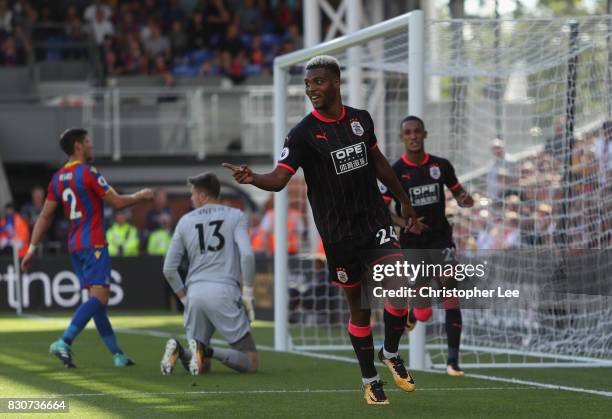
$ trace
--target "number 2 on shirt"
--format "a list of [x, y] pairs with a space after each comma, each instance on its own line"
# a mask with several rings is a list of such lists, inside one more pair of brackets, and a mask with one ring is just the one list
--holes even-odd
[[75, 193], [69, 188], [63, 189], [62, 197], [65, 202], [69, 203], [70, 207], [70, 213], [69, 217], [71, 221], [72, 220], [78, 219], [82, 217], [82, 213], [76, 209], [77, 204], [76, 197]]

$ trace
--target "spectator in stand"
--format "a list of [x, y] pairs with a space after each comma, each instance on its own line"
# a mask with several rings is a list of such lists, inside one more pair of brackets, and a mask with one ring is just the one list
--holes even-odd
[[147, 19], [152, 19], [155, 21], [159, 21], [160, 15], [158, 2], [155, 0], [146, 0], [138, 2], [139, 8], [139, 14]]
[[89, 23], [93, 23], [98, 18], [98, 14], [101, 13], [102, 15], [102, 20], [109, 21], [112, 19], [112, 10], [110, 6], [103, 0], [94, 0], [94, 2], [87, 7], [84, 11], [83, 16], [84, 20]]
[[0, 0], [0, 37], [8, 35], [12, 33], [12, 18], [13, 14], [8, 5], [7, 0]]
[[594, 154], [591, 150], [591, 145], [587, 142], [585, 137], [574, 140], [574, 148], [572, 152], [570, 169], [572, 176], [572, 181], [575, 185], [574, 190], [574, 195], [591, 192], [597, 190], [598, 184], [598, 167], [597, 160]]
[[[25, 2], [23, 3], [24, 10], [24, 14], [18, 18], [16, 14], [14, 16], [14, 25], [16, 36], [18, 31], [20, 31], [22, 40], [30, 45], [39, 42], [45, 42], [46, 40], [39, 37], [40, 35], [44, 35], [44, 31], [37, 31], [35, 27], [38, 22], [38, 12], [29, 3]], [[45, 58], [45, 52], [43, 48], [39, 48], [34, 51], [37, 59], [41, 60]]]
[[224, 38], [220, 44], [220, 48], [222, 51], [226, 51], [230, 53], [231, 57], [234, 58], [246, 50], [246, 49], [241, 40], [238, 26], [235, 24], [230, 24], [227, 28]]
[[[174, 86], [176, 83], [174, 76], [170, 70], [165, 58], [161, 55], [157, 55], [154, 60], [152, 74], [161, 76], [163, 80], [164, 86]], [[169, 99], [168, 97], [164, 99]], [[174, 98], [171, 100], [175, 100]]]
[[188, 48], [188, 44], [189, 40], [187, 35], [183, 28], [183, 24], [181, 20], [174, 20], [172, 23], [172, 29], [169, 35], [170, 46], [174, 57], [175, 63], [178, 58], [184, 57], [186, 53]]
[[303, 49], [303, 38], [300, 32], [299, 26], [295, 22], [288, 27], [285, 37], [291, 41], [294, 50]]
[[0, 254], [6, 253], [11, 254], [13, 250], [13, 243], [16, 245], [18, 254], [20, 258], [24, 257], [28, 249], [30, 235], [28, 225], [19, 214], [15, 210], [13, 203], [7, 203], [4, 208], [4, 213], [2, 218], [0, 218]]
[[494, 158], [493, 164], [491, 166], [487, 175], [487, 196], [495, 201], [503, 197], [509, 185], [506, 184], [506, 177], [511, 177], [516, 174], [515, 165], [506, 158], [504, 141], [500, 139], [494, 139], [491, 144], [491, 152]]
[[102, 46], [106, 37], [114, 35], [114, 29], [113, 25], [110, 20], [105, 17], [105, 13], [102, 8], [98, 7], [94, 9], [95, 11], [95, 18], [90, 23], [92, 34], [97, 45]]
[[262, 40], [261, 36], [257, 34], [252, 37], [250, 46], [249, 51], [249, 59], [252, 64], [264, 65], [267, 61], [266, 59], [266, 55], [262, 48]]
[[294, 18], [293, 13], [291, 9], [288, 5], [286, 0], [278, 0], [277, 5], [273, 12], [275, 27], [275, 32], [279, 34], [284, 34], [286, 29], [294, 22]]
[[241, 83], [245, 79], [244, 70], [244, 65], [245, 55], [243, 51], [237, 56], [233, 57], [229, 51], [222, 51], [221, 56], [222, 74], [232, 81], [232, 83], [237, 84]]
[[118, 256], [133, 257], [139, 255], [139, 250], [140, 242], [137, 228], [128, 222], [131, 212], [125, 209], [123, 210], [118, 210], [115, 214], [115, 221], [106, 233], [106, 239], [108, 243], [108, 251], [110, 256]]
[[556, 228], [555, 224], [552, 219], [552, 206], [542, 203], [537, 206], [534, 216], [534, 233], [530, 244], [537, 246], [546, 245], [553, 245], [553, 234]]
[[180, 3], [180, 0], [168, 0], [160, 5], [160, 14], [164, 24], [163, 23], [164, 28], [170, 29], [173, 23], [176, 21], [182, 22], [186, 20], [186, 14], [185, 10]]
[[21, 214], [28, 225], [32, 229], [36, 221], [42, 210], [45, 198], [45, 191], [41, 186], [37, 186], [32, 189], [31, 194], [31, 201], [24, 204], [21, 210]]
[[106, 76], [115, 76], [123, 74], [124, 70], [119, 61], [116, 52], [112, 49], [106, 49], [104, 53], [104, 70]]
[[156, 191], [154, 199], [154, 208], [148, 211], [146, 218], [146, 228], [149, 232], [153, 231], [157, 229], [161, 226], [160, 221], [160, 216], [165, 215], [172, 217], [171, 209], [168, 204], [168, 199], [166, 190], [160, 188]]
[[[153, 256], [165, 256], [168, 250], [172, 237], [172, 220], [170, 215], [163, 213], [158, 218], [160, 227], [152, 232], [151, 233], [148, 238], [147, 245], [147, 254]], [[166, 281], [164, 281], [165, 285], [164, 287], [169, 306], [172, 312], [176, 312], [178, 307], [176, 296]]]
[[[222, 38], [226, 31], [227, 26], [231, 23], [231, 16], [223, 0], [210, 0], [202, 11], [205, 18], [206, 26], [208, 28], [211, 39], [218, 41]], [[216, 45], [218, 43], [213, 41]]]
[[501, 248], [505, 250], [516, 249], [520, 247], [520, 241], [521, 237], [520, 232], [519, 218], [518, 214], [514, 211], [506, 211], [504, 214], [504, 218], [503, 220], [504, 226], [502, 231], [503, 233]]
[[559, 116], [555, 118], [553, 125], [553, 136], [547, 139], [545, 145], [545, 150], [552, 159], [555, 164], [559, 169], [563, 160], [564, 154], [564, 147], [566, 126], [566, 120], [564, 116]]
[[127, 49], [124, 53], [123, 64], [124, 62], [124, 73], [133, 75], [140, 74], [148, 74], [148, 56], [141, 46], [138, 38], [131, 34], [127, 39]]
[[147, 254], [155, 256], [165, 256], [172, 238], [172, 220], [170, 215], [163, 213], [158, 218], [160, 227], [150, 233], [147, 242]]
[[262, 21], [261, 13], [254, 0], [244, 0], [243, 6], [236, 11], [235, 22], [238, 25], [240, 32], [253, 35], [258, 33], [261, 31]]
[[146, 20], [146, 25], [143, 25], [140, 31], [140, 40], [144, 43], [151, 35], [155, 26], [157, 26], [157, 21], [155, 17], [156, 16], [148, 16]]
[[[267, 209], [257, 229], [257, 235], [251, 238], [255, 252], [259, 252], [263, 251], [267, 256], [273, 256], [275, 247], [274, 226], [274, 215], [273, 200], [271, 197], [266, 205]], [[300, 206], [300, 201], [294, 199], [289, 202], [287, 217], [288, 253], [291, 255], [297, 254], [300, 249], [300, 240], [305, 230], [301, 211], [299, 210]]]
[[211, 60], [207, 60], [203, 62], [201, 68], [200, 66], [199, 75], [204, 76], [219, 76], [224, 74], [224, 58], [229, 58], [229, 53], [225, 52], [222, 54], [219, 50], [215, 51]]
[[[27, 22], [27, 10], [31, 7], [27, 0], [18, 0], [13, 4], [12, 13], [12, 25], [20, 24], [23, 26], [25, 26]], [[28, 35], [32, 35], [29, 32]]]
[[603, 190], [607, 187], [607, 193], [610, 193], [610, 185], [612, 185], [612, 121], [605, 121], [602, 127], [600, 137], [595, 140], [594, 147], [594, 153], [598, 163], [598, 175], [600, 188]]
[[17, 49], [17, 48], [14, 36], [10, 36], [5, 38], [2, 42], [2, 47], [0, 51], [0, 65], [10, 67], [26, 65], [26, 60], [25, 55], [22, 49]]
[[209, 32], [204, 21], [203, 13], [200, 11], [195, 11], [193, 15], [190, 23], [188, 29], [188, 46], [190, 50], [200, 50], [208, 48], [210, 45], [210, 39]]
[[159, 24], [155, 23], [155, 24], [150, 26], [151, 32], [150, 36], [143, 42], [145, 50], [147, 51], [148, 55], [154, 59], [159, 56], [163, 57], [163, 60], [167, 60], [171, 59], [171, 49], [170, 42], [167, 37], [162, 34]]
[[[68, 7], [64, 21], [64, 31], [67, 38], [68, 42], [84, 42], [83, 24], [77, 10], [76, 6], [70, 5]], [[65, 50], [65, 57], [77, 59], [86, 54], [85, 48], [80, 48], [76, 47]]]
[[141, 31], [140, 26], [136, 20], [134, 15], [131, 11], [126, 13], [122, 14], [119, 22], [117, 25], [117, 35], [120, 43], [126, 42], [128, 36], [132, 35], [138, 37], [140, 36]]

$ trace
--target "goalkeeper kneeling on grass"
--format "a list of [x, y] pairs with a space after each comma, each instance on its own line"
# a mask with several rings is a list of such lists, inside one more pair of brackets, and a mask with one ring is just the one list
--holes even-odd
[[[220, 182], [214, 174], [204, 173], [188, 179], [191, 189], [191, 200], [195, 209], [182, 217], [175, 230], [163, 266], [164, 276], [185, 307], [184, 318], [188, 346], [184, 349], [175, 338], [167, 341], [161, 364], [162, 375], [171, 374], [177, 359], [193, 376], [209, 371], [211, 358], [217, 359], [227, 366], [239, 372], [255, 372], [258, 367], [258, 358], [255, 344], [250, 328], [250, 321], [254, 320], [253, 282], [255, 266], [253, 253], [250, 243], [246, 217], [240, 210], [219, 204]], [[214, 348], [210, 346], [211, 337], [216, 329], [226, 341], [231, 348]], [[184, 285], [177, 270], [185, 253], [189, 261], [188, 273]], [[242, 294], [239, 280], [242, 273]]]

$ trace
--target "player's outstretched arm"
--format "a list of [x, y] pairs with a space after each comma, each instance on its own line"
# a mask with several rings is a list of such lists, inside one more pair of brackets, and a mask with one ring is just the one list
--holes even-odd
[[377, 146], [370, 152], [375, 168], [375, 172], [378, 179], [390, 190], [392, 194], [398, 198], [401, 203], [401, 217], [405, 220], [405, 229], [415, 234], [419, 234], [428, 227], [419, 220], [416, 213], [413, 208], [407, 195], [390, 165]]
[[474, 201], [471, 195], [467, 193], [463, 187], [459, 186], [458, 188], [452, 191], [454, 197], [460, 207], [466, 208], [470, 208], [474, 205]]
[[120, 209], [124, 208], [129, 207], [139, 202], [153, 199], [154, 195], [153, 191], [151, 189], [147, 188], [138, 191], [132, 194], [128, 195], [117, 194], [115, 190], [111, 188], [106, 194], [103, 199], [107, 203], [116, 209]]
[[34, 226], [28, 250], [21, 263], [21, 268], [24, 272], [28, 270], [35, 253], [37, 246], [43, 235], [48, 229], [52, 223], [54, 214], [58, 204], [54, 201], [46, 200], [41, 212]]
[[250, 184], [266, 191], [278, 192], [284, 188], [291, 178], [292, 174], [288, 169], [281, 167], [276, 167], [274, 171], [264, 174], [260, 174], [254, 173], [247, 165], [236, 166], [229, 163], [223, 163], [222, 165], [233, 172], [233, 176], [237, 183], [244, 184]]

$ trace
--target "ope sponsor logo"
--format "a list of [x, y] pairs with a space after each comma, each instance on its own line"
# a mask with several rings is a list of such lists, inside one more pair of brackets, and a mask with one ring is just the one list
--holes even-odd
[[411, 201], [412, 206], [421, 206], [436, 203], [439, 201], [439, 186], [438, 182], [433, 184], [424, 185], [420, 186], [416, 186], [409, 189], [409, 193]]
[[332, 151], [331, 154], [335, 169], [336, 174], [342, 174], [366, 166], [368, 163], [365, 143], [361, 142], [338, 150]]
[[[87, 299], [88, 294], [86, 290], [81, 290], [78, 278], [72, 271], [65, 270], [57, 273], [51, 278], [47, 273], [41, 272], [33, 272], [22, 274], [21, 290], [22, 308], [28, 308], [31, 303], [30, 296], [35, 293], [38, 294], [38, 287], [42, 287], [44, 307], [58, 306], [64, 308], [68, 308], [76, 306]], [[6, 287], [6, 293], [1, 293], [0, 296], [6, 295], [8, 305], [12, 308], [17, 308], [18, 306], [16, 283], [17, 279], [14, 269], [12, 265], [8, 265], [6, 273], [0, 275], [0, 287]], [[124, 292], [121, 286], [122, 278], [119, 272], [111, 269], [111, 276], [109, 306], [114, 306], [120, 304], [123, 300], [124, 296]], [[33, 286], [37, 287], [36, 291], [31, 290]]]

